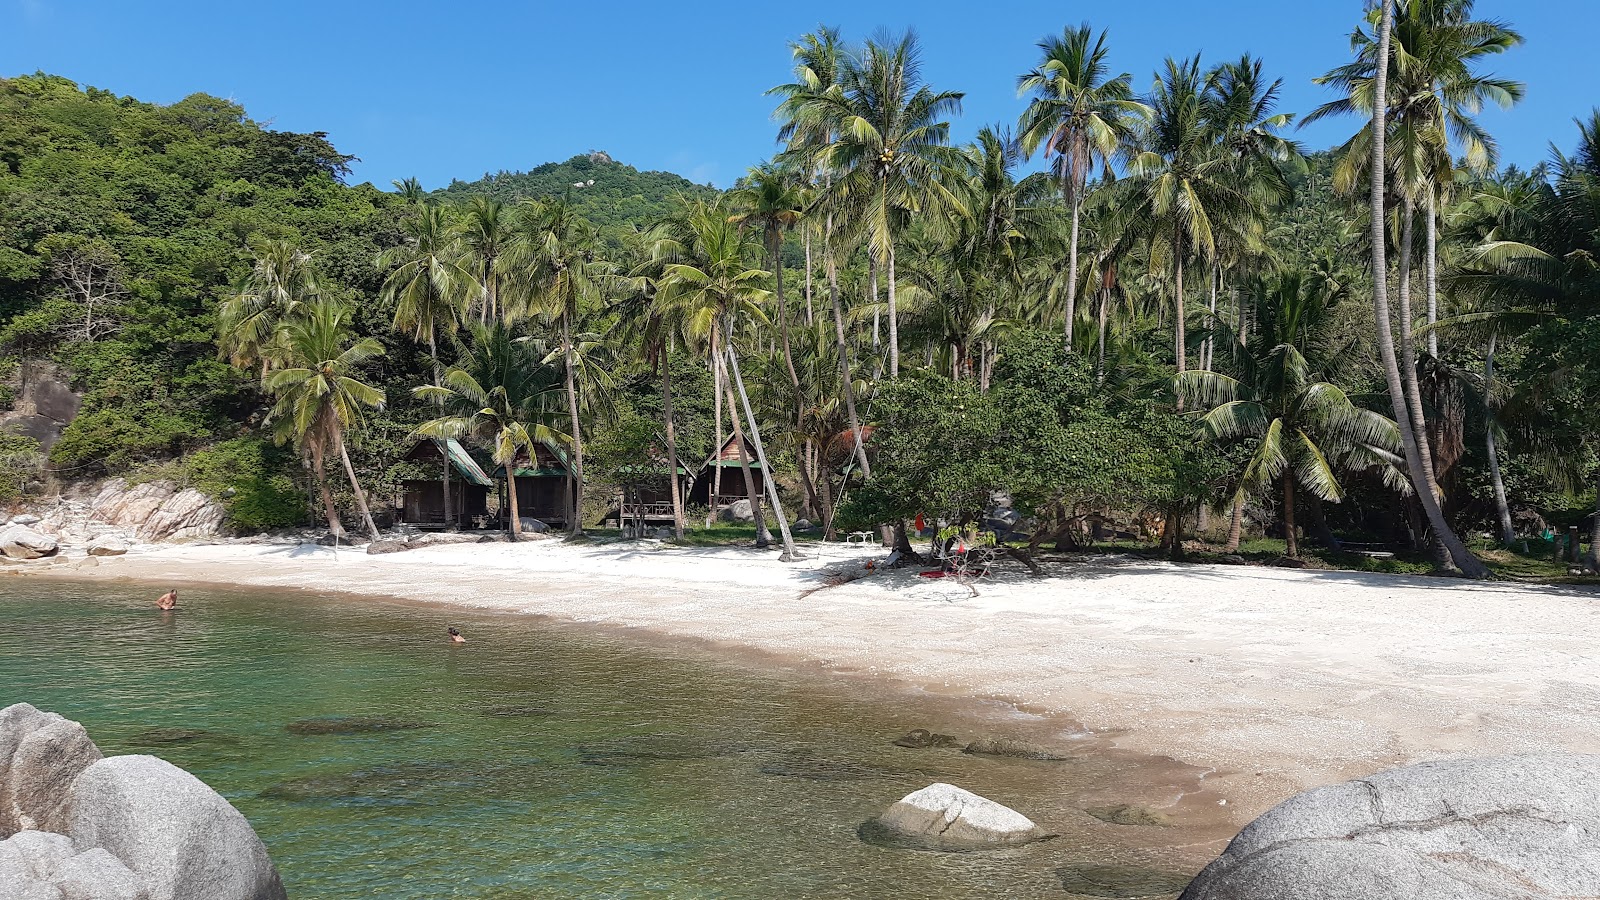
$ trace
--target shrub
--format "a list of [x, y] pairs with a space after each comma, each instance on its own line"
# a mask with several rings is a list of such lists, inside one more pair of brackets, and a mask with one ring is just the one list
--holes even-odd
[[194, 487], [221, 500], [236, 526], [250, 530], [259, 530], [297, 525], [305, 520], [306, 502], [291, 474], [294, 462], [291, 454], [258, 438], [242, 437], [205, 448], [190, 454], [183, 461], [183, 475]]

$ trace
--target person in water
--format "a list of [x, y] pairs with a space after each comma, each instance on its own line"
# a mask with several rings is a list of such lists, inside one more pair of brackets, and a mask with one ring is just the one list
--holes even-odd
[[175, 588], [160, 596], [156, 602], [158, 609], [165, 611], [170, 611], [176, 608], [178, 597], [178, 593]]
[[447, 629], [449, 639], [452, 643], [465, 644], [466, 640], [459, 630], [452, 626]]

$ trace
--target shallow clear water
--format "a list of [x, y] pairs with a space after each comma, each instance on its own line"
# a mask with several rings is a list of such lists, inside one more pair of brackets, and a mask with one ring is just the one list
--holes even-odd
[[[106, 753], [152, 752], [196, 773], [244, 811], [268, 846], [293, 898], [798, 897], [1068, 897], [1088, 883], [1095, 896], [1149, 896], [1151, 889], [1096, 889], [1098, 865], [1162, 866], [1182, 840], [1181, 830], [1107, 826], [1080, 811], [1108, 782], [1128, 781], [1130, 763], [1089, 755], [1069, 762], [1036, 762], [894, 747], [889, 741], [913, 727], [977, 729], [973, 722], [940, 722], [932, 706], [894, 698], [866, 699], [804, 679], [709, 661], [705, 654], [553, 627], [534, 619], [298, 594], [186, 590], [178, 613], [160, 614], [143, 586], [13, 583], [0, 590], [0, 706], [24, 700], [83, 722]], [[871, 847], [857, 840], [855, 827], [892, 801], [935, 780], [950, 781], [1024, 811], [1063, 838], [1023, 849], [981, 854], [938, 854]], [[472, 642], [454, 647], [442, 639], [446, 624], [460, 625]]]

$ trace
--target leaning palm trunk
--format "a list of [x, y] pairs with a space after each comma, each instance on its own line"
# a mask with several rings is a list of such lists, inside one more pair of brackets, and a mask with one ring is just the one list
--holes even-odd
[[[720, 349], [714, 345], [713, 352], [716, 356], [716, 364], [722, 371], [721, 383], [729, 408], [733, 438], [737, 449], [741, 472], [757, 532], [756, 546], [763, 547], [770, 545], [771, 535], [765, 521], [760, 492], [756, 490], [738, 407]], [[763, 469], [764, 480], [770, 481], [773, 473]]]
[[1385, 169], [1385, 147], [1387, 107], [1387, 75], [1395, 0], [1384, 0], [1382, 12], [1374, 91], [1372, 180], [1370, 197], [1371, 243], [1375, 318], [1380, 355], [1413, 486], [1431, 527], [1447, 549], [1452, 560], [1470, 577], [1483, 578], [1489, 573], [1481, 562], [1471, 555], [1445, 521], [1437, 496], [1430, 490], [1423, 461], [1407, 408], [1390, 318], [1386, 270], [1386, 231], [1384, 225]]
[[784, 548], [780, 561], [789, 562], [800, 559], [782, 506], [781, 499], [762, 441], [757, 420], [753, 413], [740, 370], [736, 353], [730, 339], [727, 349], [727, 355], [737, 392], [750, 426], [751, 437], [764, 475], [764, 481], [779, 529]]
[[841, 372], [843, 393], [849, 423], [853, 437], [853, 450], [864, 477], [871, 478], [871, 473], [864, 447], [864, 436], [856, 406], [853, 381], [845, 333], [843, 308], [838, 285], [837, 264], [833, 254], [831, 243], [832, 218], [830, 214], [824, 239], [824, 254], [835, 323], [837, 348]]
[[708, 529], [712, 527], [717, 513], [717, 507], [722, 491], [722, 469], [720, 455], [724, 442], [723, 419], [723, 395], [721, 367], [713, 358], [711, 362], [714, 388], [715, 444], [713, 460], [710, 496], [705, 525]]
[[342, 436], [342, 431], [335, 426], [333, 430], [334, 442], [339, 452], [344, 469], [351, 484], [357, 508], [372, 540], [379, 540], [379, 532], [371, 514], [364, 491], [359, 483]]
[[1484, 383], [1486, 448], [1495, 501], [1501, 544], [1509, 548], [1515, 540], [1515, 533], [1498, 456], [1495, 419], [1492, 404], [1494, 373], [1494, 358], [1496, 350], [1496, 336], [1492, 332], [1486, 349]]
[[320, 442], [312, 441], [309, 447], [315, 483], [323, 505], [330, 532], [337, 538], [341, 538], [346, 534], [326, 477], [324, 455]]
[[573, 461], [570, 473], [572, 483], [571, 496], [572, 513], [569, 517], [568, 528], [569, 534], [574, 537], [582, 535], [583, 465], [583, 446], [574, 370], [575, 362], [570, 327], [570, 316], [564, 311], [562, 315], [562, 325], [566, 359], [566, 372], [565, 383], [572, 431]]
[[662, 369], [663, 413], [668, 459], [668, 472], [671, 485], [671, 498], [673, 506], [675, 538], [680, 541], [684, 538], [685, 522], [684, 499], [682, 495], [682, 487], [678, 478], [679, 462], [677, 452], [672, 393], [670, 348], [662, 356], [661, 365]]
[[[794, 362], [784, 287], [784, 277], [781, 253], [781, 235], [777, 235], [770, 242], [776, 281], [776, 299], [784, 358], [795, 402], [795, 423], [798, 431], [804, 415], [804, 399], [801, 394], [800, 383]], [[806, 507], [814, 509], [816, 504], [814, 491], [809, 477], [802, 477], [802, 484], [806, 494]], [[801, 469], [804, 476], [804, 464]]]

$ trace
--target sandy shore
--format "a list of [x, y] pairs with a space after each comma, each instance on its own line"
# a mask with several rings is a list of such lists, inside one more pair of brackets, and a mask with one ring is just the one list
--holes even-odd
[[1062, 565], [1042, 580], [1008, 569], [970, 589], [899, 570], [837, 585], [841, 573], [858, 574], [878, 550], [830, 545], [821, 558], [786, 566], [774, 554], [740, 549], [677, 549], [651, 543], [573, 546], [549, 541], [441, 546], [383, 556], [319, 547], [232, 544], [145, 548], [94, 565], [34, 563], [4, 570], [72, 579], [199, 582], [341, 591], [536, 614], [576, 623], [646, 629], [651, 634], [723, 643], [858, 677], [888, 679], [945, 697], [1009, 703], [1056, 723], [1060, 741], [1084, 739], [1078, 727], [1133, 753], [1167, 756], [1210, 772], [1204, 787], [1241, 822], [1300, 789], [1430, 758], [1555, 749], [1600, 752], [1600, 664], [1600, 594], [1587, 590], [1342, 573], [1107, 560]]

